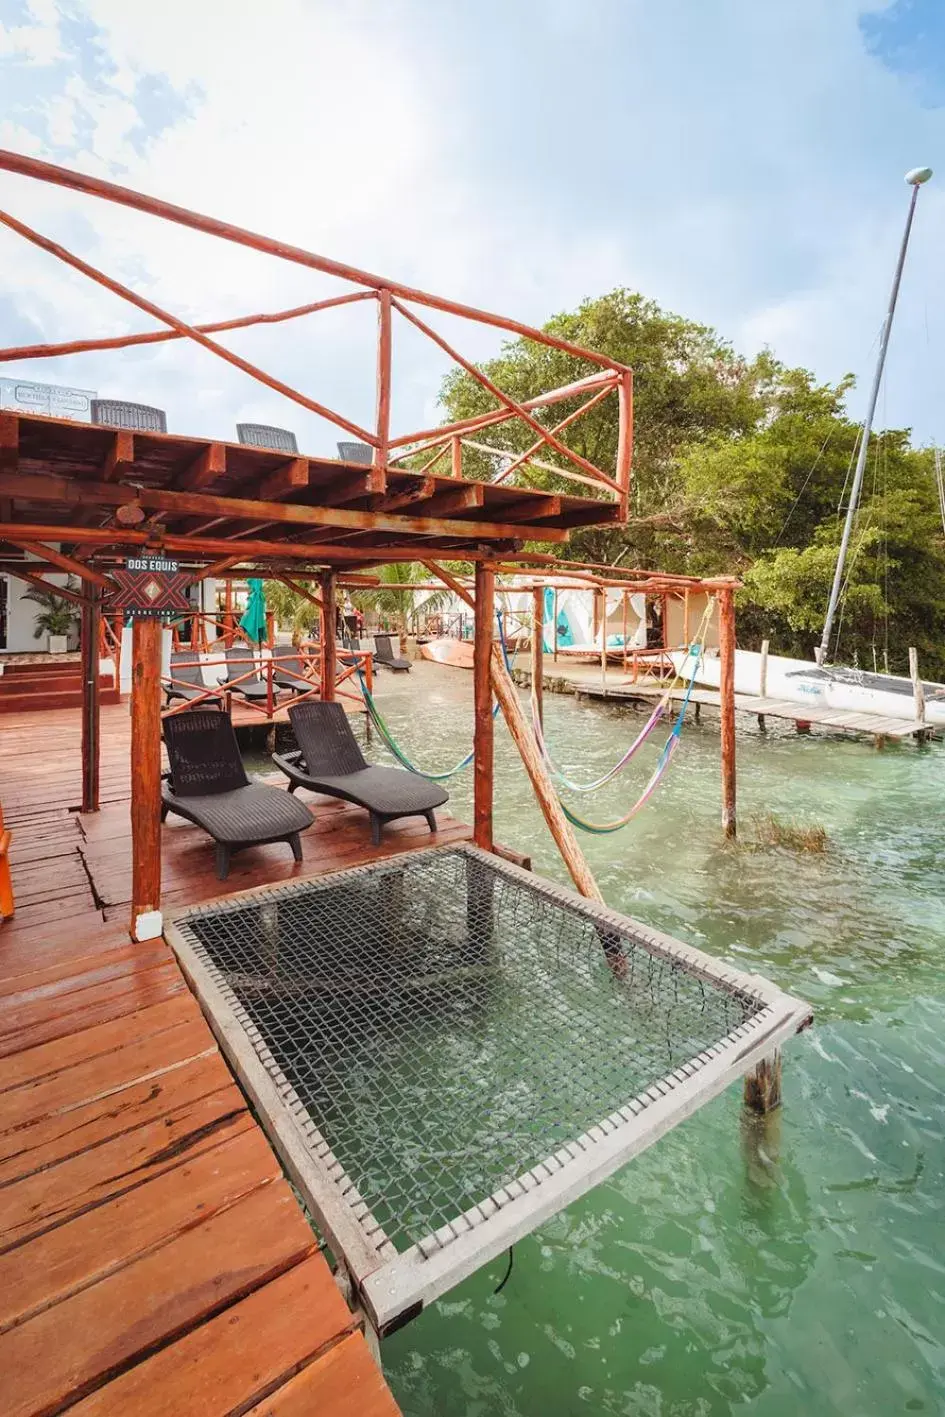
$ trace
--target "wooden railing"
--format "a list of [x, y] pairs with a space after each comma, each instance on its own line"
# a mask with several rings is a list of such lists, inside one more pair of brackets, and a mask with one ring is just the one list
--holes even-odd
[[[277, 651], [257, 659], [249, 653], [245, 671], [233, 673], [234, 665], [223, 655], [217, 656], [195, 653], [193, 659], [179, 659], [162, 678], [162, 688], [180, 688], [188, 691], [188, 697], [178, 703], [171, 701], [161, 715], [167, 717], [221, 700], [227, 712], [231, 712], [234, 694], [240, 704], [271, 721], [277, 708], [321, 697], [321, 649], [317, 643], [290, 650]], [[334, 693], [363, 705], [365, 701], [360, 689], [359, 667], [369, 693], [373, 690], [373, 655], [368, 651], [351, 651], [339, 647]], [[221, 666], [228, 671], [226, 679], [218, 683], [195, 685], [174, 671], [197, 668], [203, 670]], [[260, 681], [265, 683], [267, 691], [265, 700], [257, 700], [238, 693], [240, 685]], [[311, 684], [306, 690], [288, 689], [278, 683], [279, 675]], [[304, 680], [297, 676], [296, 667], [299, 660], [303, 662]]]
[[[470, 448], [494, 461], [493, 480], [504, 481], [522, 469], [536, 468], [605, 493], [619, 504], [622, 520], [628, 513], [633, 439], [633, 370], [615, 359], [519, 321], [415, 289], [268, 237], [129, 189], [21, 154], [0, 150], [0, 168], [58, 186], [71, 188], [347, 281], [360, 288], [355, 291], [287, 310], [192, 326], [1, 210], [0, 223], [160, 322], [166, 330], [104, 338], [0, 349], [0, 362], [100, 350], [110, 350], [187, 338], [297, 404], [329, 421], [372, 448], [372, 463], [382, 470], [418, 454], [432, 453], [422, 472], [449, 456], [450, 476], [464, 477], [463, 450]], [[364, 300], [376, 301], [378, 316], [376, 352], [376, 417], [373, 429], [363, 427], [261, 369], [211, 337], [216, 332], [283, 321]], [[495, 399], [497, 406], [490, 411], [441, 426], [391, 436], [392, 324], [395, 313], [426, 337]], [[505, 392], [416, 313], [419, 306], [500, 330], [571, 356], [592, 368], [585, 377], [522, 402]], [[615, 464], [611, 472], [600, 468], [564, 441], [565, 431], [611, 395], [617, 398], [619, 430]], [[480, 443], [470, 435], [507, 424], [523, 425], [534, 439], [525, 450]], [[535, 416], [541, 409], [588, 396], [553, 426], [546, 426]], [[556, 458], [552, 463], [538, 457], [539, 453]]]

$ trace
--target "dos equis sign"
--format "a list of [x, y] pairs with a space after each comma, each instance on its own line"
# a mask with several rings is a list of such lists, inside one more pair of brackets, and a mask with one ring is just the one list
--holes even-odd
[[180, 571], [178, 562], [159, 556], [142, 555], [135, 557], [128, 557], [124, 566], [111, 572], [111, 577], [117, 588], [109, 598], [108, 609], [130, 618], [172, 619], [192, 609], [185, 592], [191, 581], [190, 573]]

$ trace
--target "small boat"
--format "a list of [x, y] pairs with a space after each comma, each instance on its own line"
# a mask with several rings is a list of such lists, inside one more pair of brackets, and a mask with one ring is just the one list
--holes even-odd
[[[909, 678], [866, 671], [844, 666], [819, 666], [813, 661], [768, 655], [764, 695], [814, 707], [869, 714], [911, 721], [916, 718], [913, 683]], [[686, 682], [695, 670], [696, 683], [713, 688], [720, 687], [720, 661], [716, 652], [703, 653], [696, 658], [689, 651], [677, 651], [670, 655], [678, 674]], [[738, 649], [735, 654], [735, 694], [757, 695], [761, 693], [762, 654]], [[945, 726], [945, 684], [927, 681], [922, 684], [925, 701], [925, 718], [930, 725]]]
[[450, 637], [439, 637], [427, 641], [419, 646], [421, 657], [436, 663], [468, 670], [472, 670], [474, 653], [473, 642]]

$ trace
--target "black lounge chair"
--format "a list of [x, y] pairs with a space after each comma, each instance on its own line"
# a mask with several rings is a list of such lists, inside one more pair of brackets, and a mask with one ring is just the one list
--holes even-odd
[[276, 688], [288, 690], [299, 694], [308, 692], [319, 686], [311, 676], [311, 671], [299, 653], [288, 655], [277, 652], [273, 662], [273, 681]]
[[[231, 692], [239, 694], [252, 701], [262, 701], [268, 699], [268, 685], [265, 679], [259, 677], [255, 660], [251, 648], [246, 645], [235, 645], [225, 650], [228, 677], [221, 681], [221, 686], [229, 688]], [[251, 678], [244, 678], [238, 683], [232, 682], [251, 672], [257, 677]]]
[[412, 666], [408, 659], [393, 655], [391, 635], [374, 635], [375, 649], [375, 663], [397, 672], [409, 671]]
[[205, 829], [216, 842], [216, 869], [219, 880], [227, 879], [232, 853], [246, 847], [287, 840], [297, 862], [302, 860], [300, 832], [313, 825], [312, 813], [287, 792], [270, 785], [250, 782], [244, 769], [230, 716], [219, 711], [196, 709], [163, 719], [163, 735], [171, 768], [162, 792], [161, 821], [171, 812]]
[[207, 687], [203, 681], [201, 667], [195, 661], [197, 657], [196, 652], [179, 651], [171, 653], [170, 668], [170, 679], [177, 682], [164, 681], [165, 707], [175, 700], [182, 700], [188, 702], [199, 700], [201, 707], [222, 707], [222, 700], [219, 695], [207, 696]]
[[300, 750], [283, 755], [273, 753], [273, 761], [290, 780], [289, 793], [299, 788], [340, 798], [365, 808], [370, 814], [373, 844], [379, 846], [383, 824], [402, 817], [418, 815], [425, 817], [432, 832], [436, 830], [434, 809], [448, 801], [448, 793], [437, 784], [405, 770], [369, 765], [360, 751], [342, 704], [307, 701], [289, 708], [289, 718]]

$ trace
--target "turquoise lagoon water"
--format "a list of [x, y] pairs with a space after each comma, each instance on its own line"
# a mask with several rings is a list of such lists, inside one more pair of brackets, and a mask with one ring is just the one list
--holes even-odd
[[[609, 904], [719, 957], [767, 976], [816, 1006], [816, 1026], [785, 1049], [783, 1110], [764, 1121], [746, 1118], [735, 1086], [581, 1201], [515, 1246], [513, 1273], [499, 1295], [507, 1258], [493, 1262], [383, 1344], [384, 1370], [406, 1417], [557, 1417], [619, 1413], [642, 1417], [813, 1417], [945, 1412], [945, 747], [875, 749], [863, 741], [801, 736], [770, 722], [766, 736], [747, 720], [737, 737], [741, 843], [721, 838], [717, 726], [687, 726], [676, 762], [651, 803], [623, 833], [580, 837]], [[472, 729], [472, 675], [419, 662], [408, 676], [381, 674], [376, 696], [399, 739], [423, 768], [443, 770], [468, 751]], [[610, 766], [643, 722], [628, 711], [552, 696], [545, 700], [545, 727], [556, 758], [571, 776], [590, 780]], [[502, 722], [496, 740], [496, 836], [530, 856], [544, 876], [568, 880]], [[768, 813], [826, 827], [830, 843], [822, 857], [751, 846], [751, 817]], [[602, 820], [626, 810], [651, 772], [663, 735], [658, 733], [612, 788], [582, 802], [582, 811]], [[455, 815], [471, 820], [472, 774], [449, 783]]]
[[[505, 1257], [469, 1279], [383, 1345], [384, 1370], [406, 1415], [644, 1414], [648, 1417], [782, 1417], [788, 1413], [866, 1417], [945, 1412], [945, 817], [945, 748], [876, 750], [864, 741], [799, 736], [782, 726], [762, 737], [751, 720], [738, 730], [740, 845], [725, 844], [719, 830], [719, 741], [715, 724], [688, 727], [675, 763], [652, 803], [620, 834], [581, 839], [609, 904], [743, 968], [758, 971], [815, 1005], [816, 1025], [785, 1050], [783, 1110], [762, 1123], [745, 1117], [734, 1087], [606, 1183], [515, 1247], [513, 1273], [499, 1295]], [[422, 664], [408, 677], [382, 676], [377, 697], [391, 725], [422, 766], [441, 769], [465, 752], [471, 735], [471, 675]], [[558, 760], [576, 777], [590, 779], [611, 763], [641, 724], [637, 715], [564, 697], [546, 699], [546, 730]], [[504, 726], [497, 736], [496, 837], [532, 855], [536, 870], [566, 879]], [[826, 827], [830, 842], [823, 856], [750, 846], [751, 816], [771, 812]], [[662, 734], [611, 788], [583, 803], [602, 819], [626, 809], [650, 773]], [[450, 784], [456, 814], [470, 820], [470, 774]]]

